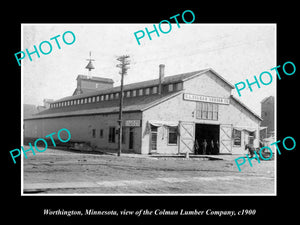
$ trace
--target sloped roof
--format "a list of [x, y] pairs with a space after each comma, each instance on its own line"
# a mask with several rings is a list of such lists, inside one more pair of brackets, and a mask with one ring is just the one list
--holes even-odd
[[78, 79], [85, 80], [96, 81], [110, 83], [114, 83], [114, 81], [110, 78], [98, 77], [92, 76], [82, 75], [78, 75], [76, 79], [77, 81]]
[[254, 112], [243, 103], [235, 97], [232, 95], [230, 97], [243, 107], [257, 118], [261, 121], [262, 121], [262, 118]]
[[[96, 114], [115, 113], [119, 113], [119, 99], [113, 99], [115, 100], [102, 101], [93, 103], [89, 103], [77, 105], [67, 106], [69, 107], [51, 108], [46, 110], [25, 119], [35, 119], [44, 118], [59, 117], [72, 116], [87, 115]], [[162, 95], [157, 94], [153, 95], [145, 95], [136, 97], [128, 98], [124, 98], [123, 105], [123, 112], [142, 111], [147, 108], [153, 105], [158, 104], [169, 99], [175, 97], [183, 91], [178, 91], [176, 92], [169, 93]]]
[[262, 105], [265, 101], [272, 99], [270, 100], [274, 101], [274, 96], [270, 95], [272, 96], [265, 97], [264, 99], [261, 100]]
[[[102, 101], [83, 104], [70, 105], [65, 107], [51, 108], [34, 115], [27, 119], [47, 118], [56, 117], [71, 116], [92, 114], [113, 113], [117, 113], [119, 110], [119, 99], [112, 100]], [[165, 93], [161, 95], [157, 94], [153, 94], [133, 97], [124, 98], [123, 109], [124, 112], [135, 111], [142, 111], [161, 102], [169, 99], [176, 96], [183, 91], [174, 91], [176, 92]], [[229, 86], [234, 89], [234, 87], [216, 72], [210, 68], [201, 70], [170, 76], [164, 77], [164, 84], [168, 84], [180, 82], [188, 80], [194, 78], [203, 74], [209, 70], [222, 80]], [[55, 103], [70, 100], [96, 96], [100, 95], [105, 94], [115, 93], [120, 91], [120, 86], [113, 88], [90, 92], [92, 93], [84, 93], [80, 95], [70, 96], [57, 100], [52, 103]], [[155, 86], [159, 84], [159, 79], [155, 79], [151, 80], [145, 81], [124, 85], [124, 91], [138, 89], [148, 87]], [[259, 116], [252, 111], [245, 105], [237, 99], [235, 97], [231, 96], [234, 100], [242, 106], [252, 114], [260, 120], [262, 120]]]
[[[186, 73], [178, 74], [179, 75], [168, 76], [164, 77], [164, 81], [163, 84], [167, 84], [176, 83], [181, 81], [185, 81], [187, 80], [195, 77], [201, 75], [210, 70], [214, 72], [213, 70], [209, 68], [210, 69], [205, 69]], [[103, 90], [95, 90], [94, 92], [90, 93], [84, 93], [80, 95], [70, 96], [65, 97], [54, 101], [54, 103], [59, 102], [76, 99], [90, 97], [105, 94], [115, 93], [120, 91], [120, 86], [116, 86], [118, 87], [115, 87]], [[154, 80], [150, 80], [134, 83], [128, 84], [123, 86], [123, 91], [131, 90], [148, 87], [155, 86], [159, 84], [159, 79], [152, 79]], [[223, 79], [225, 78], [221, 78], [219, 74], [215, 74], [223, 80], [229, 85], [233, 88], [233, 86], [228, 82]]]

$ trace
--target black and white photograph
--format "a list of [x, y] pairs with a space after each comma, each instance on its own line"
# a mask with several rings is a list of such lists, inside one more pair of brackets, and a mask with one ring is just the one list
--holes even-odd
[[[276, 66], [276, 24], [180, 24], [165, 22], [158, 25], [148, 24], [22, 24], [23, 49], [28, 50], [26, 57], [22, 60], [23, 96], [23, 144], [27, 158], [22, 158], [23, 172], [23, 194], [46, 194], [155, 195], [276, 195], [276, 150], [273, 146], [259, 153], [260, 148], [275, 142], [275, 118], [276, 86], [275, 71], [270, 69]], [[138, 39], [140, 34], [146, 33], [145, 37]], [[37, 45], [35, 53], [32, 43]], [[167, 34], [160, 32], [172, 30]]]
[[286, 2], [265, 5], [252, 2], [231, 5], [227, 2], [197, 2], [194, 6], [177, 2], [156, 4], [152, 2], [113, 2], [113, 8], [107, 2], [86, 2], [46, 3], [9, 6], [3, 17], [3, 46], [2, 107], [3, 141], [2, 172], [3, 220], [12, 223], [39, 224], [167, 224], [175, 222], [181, 224], [267, 224], [285, 220], [296, 221], [298, 208], [293, 202], [297, 195], [298, 154], [297, 149], [298, 100], [297, 73], [297, 21], [296, 5]]

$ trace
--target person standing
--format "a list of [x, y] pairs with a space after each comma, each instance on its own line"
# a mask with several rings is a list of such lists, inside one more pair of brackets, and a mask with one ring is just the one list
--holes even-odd
[[215, 154], [219, 154], [219, 145], [218, 140], [216, 140], [215, 147]]
[[214, 154], [214, 143], [213, 138], [210, 143], [210, 154]]
[[206, 139], [205, 138], [202, 144], [203, 148], [203, 155], [206, 155], [207, 145]]
[[194, 148], [195, 154], [200, 154], [200, 149], [197, 139], [195, 141]]

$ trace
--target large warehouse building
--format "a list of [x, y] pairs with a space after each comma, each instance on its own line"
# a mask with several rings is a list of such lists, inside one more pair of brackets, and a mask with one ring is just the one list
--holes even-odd
[[[207, 69], [170, 76], [164, 76], [164, 65], [160, 65], [158, 79], [124, 85], [123, 123], [122, 146], [123, 151], [133, 152], [141, 154], [178, 154], [188, 152], [192, 154], [238, 154], [245, 153], [245, 144], [250, 143], [257, 147], [259, 142], [259, 130], [261, 118], [231, 94], [233, 86], [212, 69]], [[62, 128], [67, 128], [71, 133], [71, 143], [87, 143], [95, 149], [106, 150], [118, 150], [118, 122], [120, 87], [113, 87], [112, 80], [105, 78], [98, 78], [79, 75], [77, 79], [77, 87], [73, 95], [51, 102], [49, 109], [24, 119], [24, 137], [29, 139], [42, 138], [51, 133], [56, 132]], [[88, 85], [82, 88], [84, 84]]]

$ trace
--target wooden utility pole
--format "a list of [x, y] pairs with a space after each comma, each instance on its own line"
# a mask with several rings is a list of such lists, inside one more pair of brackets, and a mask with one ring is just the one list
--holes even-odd
[[120, 99], [119, 106], [119, 119], [118, 121], [119, 125], [119, 129], [118, 148], [118, 154], [116, 155], [120, 156], [122, 151], [122, 119], [123, 101], [123, 85], [124, 75], [126, 75], [129, 68], [128, 65], [130, 64], [128, 60], [129, 56], [128, 55], [124, 55], [117, 58], [117, 59], [120, 63], [121, 64], [117, 64], [117, 67], [121, 68], [121, 71], [119, 72], [121, 76], [120, 94], [119, 95]]

